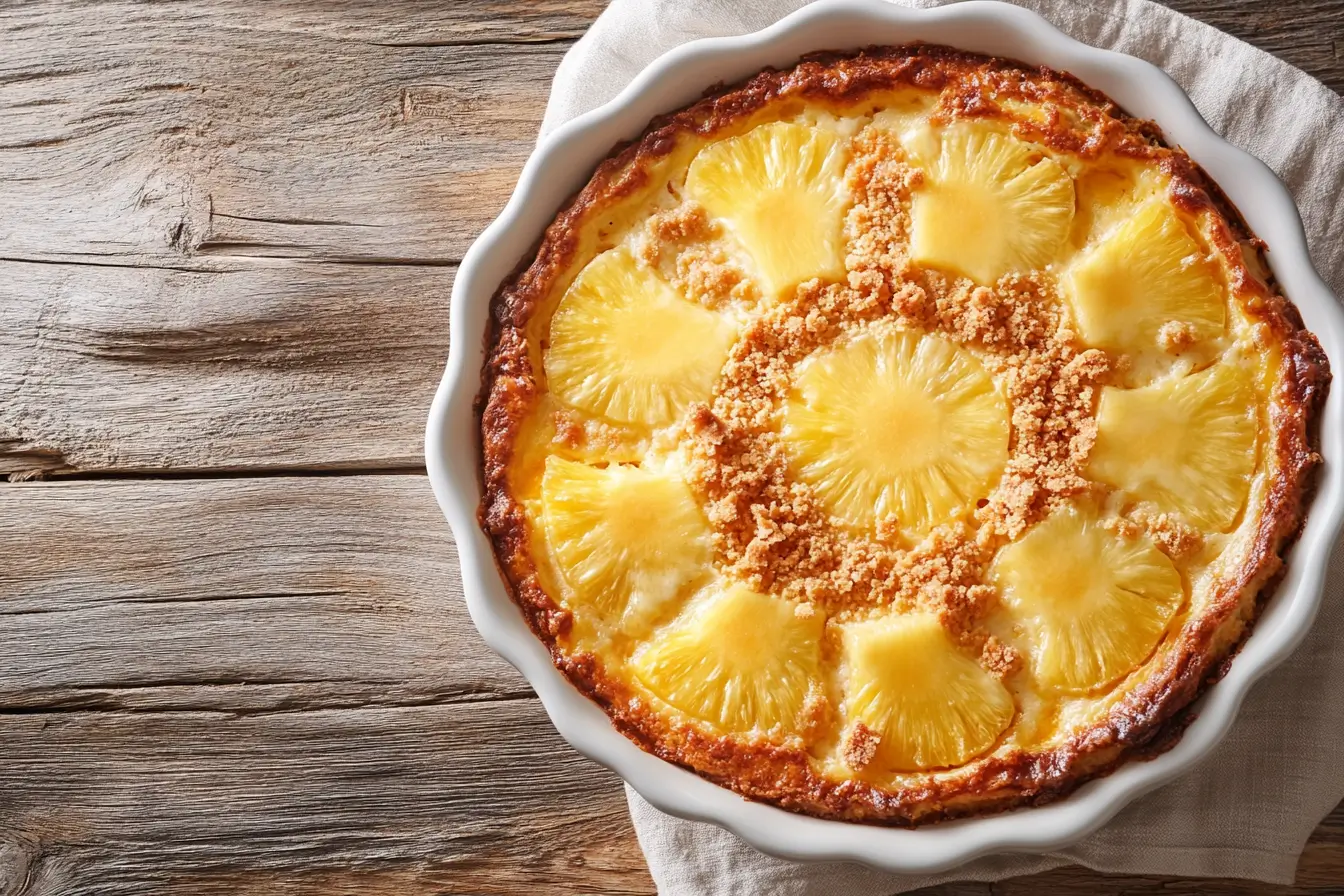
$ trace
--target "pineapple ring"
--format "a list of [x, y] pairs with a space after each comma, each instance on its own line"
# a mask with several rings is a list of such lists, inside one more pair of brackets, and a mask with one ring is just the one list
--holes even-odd
[[992, 284], [1008, 272], [1032, 270], [1048, 263], [1067, 236], [1074, 216], [1075, 192], [1072, 178], [1060, 165], [1037, 148], [1010, 135], [978, 125], [960, 124], [945, 129], [940, 136], [921, 131], [904, 140], [913, 158], [923, 166], [925, 184], [912, 194], [910, 259], [921, 265], [950, 270], [983, 284]]
[[907, 616], [893, 616], [845, 626], [842, 637], [847, 665], [846, 714], [851, 724], [851, 736], [860, 724], [877, 738], [876, 749], [864, 758], [893, 771], [922, 770], [960, 765], [990, 749], [1015, 716], [1014, 700], [1004, 685], [974, 661], [959, 651], [934, 615], [925, 613]]
[[1008, 405], [978, 361], [970, 354], [941, 338], [882, 328], [812, 357], [799, 369], [794, 392], [784, 406], [782, 434], [793, 453], [797, 475], [814, 486], [834, 513], [855, 526], [869, 526], [892, 515], [903, 526], [922, 534], [988, 492], [1007, 464], [1009, 437]]
[[1170, 559], [1145, 535], [1126, 537], [1108, 531], [1093, 511], [1083, 512], [1069, 503], [998, 554], [988, 576], [1001, 590], [1003, 604], [1024, 634], [1036, 681], [1056, 691], [1079, 693], [1090, 691], [1128, 674], [1151, 654], [1186, 596], [1181, 576]]
[[668, 601], [695, 588], [707, 577], [711, 559], [710, 529], [687, 485], [675, 476], [622, 465], [599, 468], [553, 456], [547, 457], [541, 490], [543, 526], [561, 575], [572, 593], [567, 604], [599, 622], [648, 618]]
[[1098, 406], [1096, 441], [1089, 460], [1088, 476], [1123, 490], [1140, 500], [1153, 502], [1163, 510], [1179, 512], [1208, 530], [1228, 531], [1248, 497], [1255, 469], [1258, 421], [1257, 396], [1246, 372], [1239, 366], [1224, 361], [1196, 374], [1164, 380], [1138, 389], [1103, 388]]
[[687, 196], [703, 205], [711, 215], [724, 220], [753, 258], [769, 293], [777, 294], [815, 276], [838, 280], [845, 275], [843, 221], [850, 200], [843, 176], [849, 156], [842, 136], [824, 129], [785, 122], [762, 124], [744, 134], [714, 143], [699, 152], [689, 167], [685, 187]]
[[631, 669], [643, 686], [680, 712], [728, 732], [798, 730], [807, 698], [820, 669], [820, 640], [824, 622], [820, 614], [799, 615], [794, 603], [760, 594], [740, 585], [732, 585], [699, 603], [644, 645], [631, 659]]
[[622, 247], [599, 254], [577, 275], [551, 318], [550, 337], [543, 364], [551, 391], [571, 406], [621, 423], [657, 426], [674, 423], [691, 403], [708, 399], [736, 335], [736, 326], [726, 317], [687, 300]]
[[1076, 260], [1060, 284], [1073, 309], [1082, 338], [1090, 345], [1120, 353], [1137, 353], [1157, 348], [1163, 326], [1173, 322], [1186, 328], [1186, 339], [1192, 343], [1221, 335], [1225, 325], [1224, 291], [1214, 265], [1204, 258], [1205, 253], [1188, 232], [1168, 202], [1160, 198], [1146, 203], [1108, 237]]

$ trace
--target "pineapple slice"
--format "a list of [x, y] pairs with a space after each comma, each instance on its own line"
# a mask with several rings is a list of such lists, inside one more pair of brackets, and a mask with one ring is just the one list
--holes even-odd
[[543, 363], [552, 393], [571, 406], [620, 422], [657, 426], [674, 422], [691, 402], [707, 400], [736, 335], [736, 328], [729, 318], [686, 300], [622, 247], [602, 253], [583, 269], [563, 297], [551, 320], [549, 344]]
[[1109, 387], [1102, 389], [1097, 415], [1097, 438], [1089, 460], [1088, 476], [1126, 491], [1136, 499], [1154, 502], [1163, 510], [1180, 512], [1202, 527], [1224, 531], [1231, 527], [1246, 499], [1257, 462], [1258, 397], [1246, 371], [1232, 364], [1222, 362], [1196, 374], [1168, 379], [1132, 391]]
[[687, 196], [701, 203], [712, 216], [726, 220], [746, 250], [752, 255], [769, 293], [776, 294], [812, 277], [839, 278], [844, 274], [843, 218], [849, 199], [844, 177], [848, 154], [846, 141], [839, 135], [823, 129], [791, 123], [777, 122], [758, 126], [747, 133], [709, 145], [698, 154], [689, 166], [685, 188]]
[[1023, 631], [1036, 679], [1044, 686], [1060, 691], [1082, 692], [1104, 685], [1130, 672], [1150, 655], [1184, 598], [1182, 579], [1171, 560], [1144, 535], [1126, 539], [1105, 529], [1094, 514], [1067, 504], [1014, 543], [1002, 549], [991, 568], [990, 579], [1000, 588], [1004, 605]]
[[851, 723], [861, 723], [879, 737], [874, 760], [889, 770], [906, 771], [959, 765], [991, 748], [1014, 717], [1014, 701], [1004, 685], [956, 647], [933, 614], [922, 613], [908, 616], [893, 616], [847, 626], [842, 634], [847, 667], [846, 714]]
[[638, 467], [615, 465], [599, 468], [551, 456], [547, 458], [541, 489], [543, 526], [556, 563], [572, 594], [569, 602], [573, 608], [593, 613], [604, 622], [647, 617], [669, 600], [692, 589], [706, 578], [711, 562], [710, 529], [688, 487], [672, 474], [647, 471]]
[[792, 451], [798, 476], [812, 484], [836, 515], [860, 527], [894, 515], [902, 526], [923, 533], [988, 491], [1007, 464], [1009, 417], [1007, 404], [975, 357], [939, 337], [882, 329], [809, 359], [798, 373], [794, 393], [784, 406], [783, 436]]
[[1068, 235], [1075, 208], [1074, 184], [1068, 172], [1039, 149], [1008, 134], [977, 125], [959, 123], [936, 135], [924, 132], [905, 140], [913, 160], [923, 167], [925, 184], [914, 192], [911, 205], [911, 259], [919, 264], [950, 270], [983, 284], [992, 284], [1007, 272], [1037, 269], [1051, 260]]
[[630, 661], [636, 678], [659, 698], [687, 715], [729, 732], [766, 731], [777, 728], [793, 732], [800, 727], [800, 714], [820, 667], [820, 639], [824, 623], [820, 614], [798, 615], [794, 603], [760, 594], [740, 585], [731, 585], [693, 608], [647, 643]]
[[1062, 287], [1072, 306], [1082, 338], [1090, 345], [1120, 353], [1137, 353], [1157, 347], [1159, 331], [1168, 322], [1188, 324], [1195, 342], [1217, 336], [1224, 330], [1225, 305], [1218, 273], [1167, 202], [1159, 198], [1146, 203], [1111, 235], [1080, 257], [1065, 276]]

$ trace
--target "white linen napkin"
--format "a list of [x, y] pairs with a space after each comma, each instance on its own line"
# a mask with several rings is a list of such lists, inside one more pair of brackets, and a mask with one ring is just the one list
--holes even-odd
[[[891, 875], [849, 863], [797, 863], [766, 856], [719, 827], [667, 817], [627, 788], [631, 815], [661, 896], [764, 894], [775, 896], [886, 896], [950, 880], [998, 880], [1075, 862], [1100, 871], [1132, 874], [1247, 878], [1285, 884], [1293, 881], [1298, 857], [1310, 833], [1344, 795], [1344, 647], [1344, 553], [1342, 546], [1332, 558], [1324, 606], [1310, 636], [1291, 659], [1253, 688], [1229, 737], [1197, 770], [1132, 804], [1106, 827], [1071, 848], [1046, 856], [1008, 855], [984, 858], [944, 874], [922, 877]], [[1290, 187], [1304, 218], [1314, 261], [1338, 296], [1344, 293], [1344, 99], [1301, 71], [1220, 31], [1147, 0], [1017, 0], [1080, 41], [1136, 55], [1165, 69], [1186, 89], [1207, 121], [1227, 138], [1267, 162]], [[644, 66], [676, 44], [702, 37], [741, 34], [764, 27], [805, 4], [800, 0], [615, 0], [558, 66], [541, 133], [610, 99]], [[939, 0], [896, 0], [910, 6], [937, 6]]]

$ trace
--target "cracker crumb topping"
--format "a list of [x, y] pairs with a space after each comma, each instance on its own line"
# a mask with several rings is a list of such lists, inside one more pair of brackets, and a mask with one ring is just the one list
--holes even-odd
[[[1002, 673], [1017, 662], [1003, 644], [993, 647], [981, 625], [997, 599], [994, 587], [984, 584], [985, 569], [995, 550], [1069, 498], [1093, 487], [1081, 474], [1097, 432], [1093, 415], [1097, 385], [1111, 370], [1106, 354], [1080, 346], [1064, 302], [1047, 276], [1010, 274], [990, 288], [912, 265], [907, 254], [909, 193], [921, 180], [892, 135], [871, 128], [854, 139], [851, 187], [857, 199], [846, 221], [848, 279], [843, 283], [806, 282], [757, 317], [736, 344], [712, 401], [692, 408], [683, 434], [690, 446], [692, 485], [706, 497], [715, 549], [728, 574], [756, 589], [819, 605], [837, 623], [861, 617], [882, 606], [933, 611], [956, 640], [980, 652]], [[937, 334], [972, 351], [1001, 385], [1012, 409], [1010, 455], [1002, 478], [967, 519], [941, 525], [914, 542], [892, 519], [881, 519], [870, 533], [857, 531], [831, 515], [810, 486], [791, 475], [789, 456], [775, 425], [779, 409], [792, 388], [795, 368], [809, 355], [878, 322], [891, 320], [901, 328]], [[685, 207], [654, 225], [672, 234], [699, 233], [698, 212]]]

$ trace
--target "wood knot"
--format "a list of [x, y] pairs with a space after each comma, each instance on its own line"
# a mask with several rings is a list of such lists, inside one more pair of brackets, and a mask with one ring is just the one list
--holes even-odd
[[19, 896], [29, 891], [29, 885], [35, 877], [41, 853], [38, 841], [27, 835], [14, 833], [0, 837], [0, 896]]

